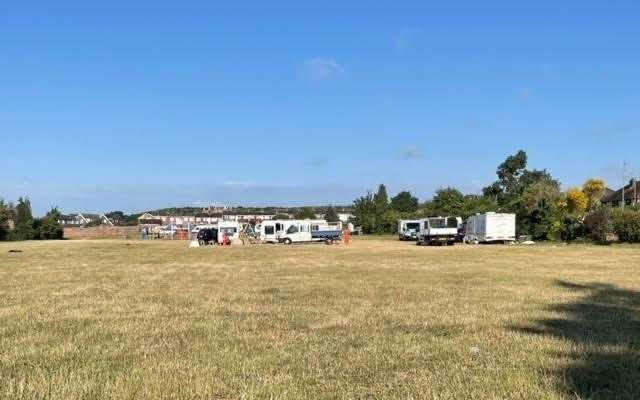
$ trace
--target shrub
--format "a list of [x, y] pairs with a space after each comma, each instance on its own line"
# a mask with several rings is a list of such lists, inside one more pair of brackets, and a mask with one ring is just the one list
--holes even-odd
[[564, 220], [564, 228], [562, 234], [562, 239], [568, 242], [577, 240], [584, 237], [585, 231], [584, 222], [579, 218], [572, 216], [567, 216]]
[[640, 242], [640, 211], [632, 209], [617, 209], [613, 214], [613, 230], [621, 242], [636, 243]]
[[607, 235], [612, 232], [612, 211], [610, 207], [606, 206], [601, 206], [596, 208], [585, 216], [584, 223], [585, 233], [586, 237], [599, 243], [607, 243]]

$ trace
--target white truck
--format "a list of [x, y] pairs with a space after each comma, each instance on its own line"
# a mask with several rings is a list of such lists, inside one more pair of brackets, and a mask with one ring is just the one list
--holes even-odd
[[456, 242], [458, 235], [458, 228], [462, 221], [461, 217], [432, 217], [430, 218], [425, 218], [420, 220], [421, 228], [418, 236], [417, 243], [419, 245], [442, 244], [447, 245], [452, 245]]
[[514, 242], [516, 239], [516, 218], [515, 214], [489, 212], [485, 214], [477, 214], [468, 218], [466, 226], [466, 230], [464, 240], [467, 243], [471, 243], [475, 244], [479, 243], [502, 242]]
[[278, 242], [289, 245], [295, 243], [301, 243], [324, 242], [328, 244], [341, 240], [342, 236], [342, 231], [328, 225], [326, 221], [316, 220], [290, 220], [286, 225], [286, 229], [278, 234], [277, 237]]
[[409, 240], [413, 241], [417, 240], [420, 230], [421, 220], [398, 220], [398, 235], [400, 241]]

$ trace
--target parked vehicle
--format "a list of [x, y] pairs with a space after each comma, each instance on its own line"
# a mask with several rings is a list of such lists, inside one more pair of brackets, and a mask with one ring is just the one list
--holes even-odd
[[209, 245], [215, 244], [217, 240], [218, 234], [218, 230], [214, 228], [203, 228], [198, 230], [197, 237], [198, 243], [200, 246]]
[[263, 221], [260, 225], [258, 230], [258, 234], [260, 239], [263, 243], [278, 243], [278, 235], [284, 233], [286, 229], [287, 224], [291, 222], [291, 220], [271, 220], [267, 221]]
[[421, 221], [419, 220], [398, 220], [398, 233], [400, 241], [406, 240], [410, 240], [414, 241], [417, 240], [419, 234]]
[[425, 218], [420, 220], [421, 228], [417, 241], [417, 245], [443, 244], [446, 245], [453, 245], [456, 241], [458, 234], [458, 226], [462, 223], [462, 219], [459, 217], [432, 217], [430, 218]]
[[468, 218], [466, 226], [466, 231], [464, 241], [468, 243], [512, 242], [516, 241], [516, 218], [515, 214], [489, 212], [485, 214], [477, 214]]
[[290, 220], [285, 231], [285, 232], [278, 234], [278, 241], [285, 244], [321, 242], [330, 243], [341, 240], [342, 232], [340, 229], [336, 229], [328, 228], [327, 230], [328, 225], [323, 225], [317, 221], [311, 220]]
[[219, 221], [216, 225], [218, 230], [217, 241], [220, 245], [223, 243], [225, 235], [226, 234], [228, 238], [232, 243], [240, 239], [240, 224], [236, 221]]

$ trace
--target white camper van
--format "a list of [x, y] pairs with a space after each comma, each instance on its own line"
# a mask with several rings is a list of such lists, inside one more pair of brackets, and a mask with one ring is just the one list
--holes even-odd
[[260, 240], [265, 243], [278, 243], [278, 235], [282, 233], [286, 230], [286, 226], [291, 220], [267, 220], [269, 221], [264, 221], [260, 224], [259, 233]]
[[468, 243], [511, 242], [516, 241], [516, 218], [515, 214], [499, 213], [489, 212], [485, 214], [477, 214], [468, 218], [466, 226], [466, 231], [464, 241]]
[[414, 241], [418, 239], [418, 237], [420, 230], [421, 220], [398, 220], [398, 232], [399, 240], [403, 241], [404, 240], [410, 240]]

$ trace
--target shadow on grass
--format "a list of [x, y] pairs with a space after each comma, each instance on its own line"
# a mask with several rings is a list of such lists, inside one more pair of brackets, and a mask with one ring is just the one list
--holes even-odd
[[584, 297], [575, 302], [554, 305], [548, 310], [563, 313], [563, 318], [538, 320], [533, 326], [514, 328], [520, 332], [549, 336], [573, 342], [576, 348], [569, 353], [561, 355], [572, 359], [572, 364], [558, 372], [567, 383], [571, 392], [570, 396], [580, 399], [640, 399], [640, 292], [622, 289], [606, 284], [579, 285], [561, 281], [557, 284], [564, 288], [584, 293]]

